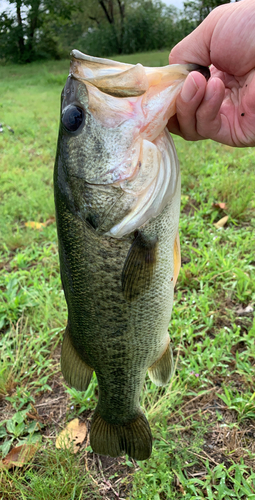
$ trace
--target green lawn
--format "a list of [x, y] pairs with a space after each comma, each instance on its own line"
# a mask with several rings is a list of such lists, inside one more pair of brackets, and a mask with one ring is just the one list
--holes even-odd
[[[130, 461], [127, 456], [114, 459], [93, 455], [87, 436], [77, 454], [55, 448], [56, 435], [76, 416], [88, 423], [97, 399], [97, 385], [94, 377], [86, 395], [66, 387], [59, 368], [60, 346], [67, 316], [66, 305], [60, 282], [54, 209], [52, 176], [58, 129], [60, 94], [68, 73], [69, 61], [61, 61], [25, 66], [4, 66], [0, 82], [0, 121], [4, 131], [0, 135], [0, 336], [1, 355], [0, 376], [0, 443], [3, 459], [0, 463], [0, 500], [48, 500], [54, 494], [56, 500], [101, 499], [167, 500], [176, 499], [255, 500], [255, 324], [253, 314], [255, 302], [255, 193], [255, 149], [235, 149], [210, 142], [188, 143], [176, 137], [175, 141], [182, 171], [182, 204], [180, 226], [182, 266], [175, 293], [175, 301], [169, 332], [174, 346], [176, 373], [168, 388], [157, 388], [147, 378], [142, 396], [142, 403], [151, 426], [154, 439], [152, 457], [144, 462]], [[123, 57], [118, 60], [154, 65], [167, 65], [167, 51]], [[6, 457], [11, 450], [22, 444], [32, 451], [22, 467], [8, 466]], [[228, 214], [228, 222], [219, 229], [214, 224]], [[221, 209], [217, 202], [226, 204]]]

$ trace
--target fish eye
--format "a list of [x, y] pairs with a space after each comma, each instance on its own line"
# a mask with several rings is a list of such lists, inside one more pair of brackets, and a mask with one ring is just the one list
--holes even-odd
[[70, 132], [76, 132], [83, 122], [84, 114], [83, 110], [79, 107], [75, 105], [71, 105], [67, 107], [62, 116], [62, 123], [65, 129]]

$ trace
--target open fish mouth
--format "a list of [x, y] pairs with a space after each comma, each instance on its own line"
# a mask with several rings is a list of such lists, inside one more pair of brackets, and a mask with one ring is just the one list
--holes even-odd
[[[90, 178], [86, 178], [86, 182], [92, 185], [110, 184], [133, 196], [134, 201], [128, 214], [105, 234], [116, 238], [120, 238], [145, 224], [150, 218], [155, 217], [162, 211], [175, 192], [179, 173], [179, 165], [173, 142], [168, 132], [165, 128], [169, 118], [175, 114], [175, 104], [176, 98], [189, 72], [196, 70], [201, 72], [208, 78], [210, 74], [209, 69], [193, 64], [178, 64], [161, 67], [145, 67], [140, 64], [133, 65], [87, 55], [77, 50], [71, 52], [70, 78], [85, 85], [88, 93], [89, 110], [98, 124], [106, 129], [123, 131], [121, 140], [130, 144], [122, 155], [111, 151], [109, 155], [111, 159], [102, 172], [95, 172], [95, 177], [90, 173]], [[109, 143], [104, 143], [105, 152], [109, 147]]]
[[209, 68], [195, 64], [178, 64], [161, 67], [145, 67], [140, 64], [133, 65], [102, 58], [99, 58], [87, 55], [77, 50], [71, 52], [72, 58], [70, 72], [76, 77], [91, 83], [103, 92], [116, 97], [134, 97], [142, 95], [147, 91], [152, 84], [155, 85], [167, 83], [169, 79], [169, 73], [172, 79], [176, 68], [176, 75], [181, 73], [186, 76], [190, 71], [198, 71], [202, 73], [208, 81], [210, 74]]

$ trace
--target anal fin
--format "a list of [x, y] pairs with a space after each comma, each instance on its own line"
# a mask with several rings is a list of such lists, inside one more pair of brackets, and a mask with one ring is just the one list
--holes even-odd
[[152, 448], [152, 437], [148, 421], [142, 412], [139, 413], [136, 419], [125, 425], [112, 424], [105, 421], [96, 409], [92, 420], [90, 438], [90, 443], [94, 452], [103, 455], [108, 455], [112, 457], [115, 457], [127, 454], [131, 457], [137, 460], [144, 460], [150, 457]]
[[160, 358], [148, 369], [148, 373], [151, 380], [154, 384], [158, 386], [162, 386], [167, 385], [173, 373], [174, 367], [174, 363], [172, 351], [171, 347], [169, 342], [166, 350]]
[[122, 273], [122, 288], [124, 296], [127, 301], [131, 301], [137, 298], [148, 289], [151, 283], [157, 260], [158, 241], [157, 236], [153, 237], [147, 236], [137, 230], [135, 234], [135, 239], [129, 250], [127, 257], [125, 261]]
[[76, 389], [82, 391], [86, 390], [90, 382], [93, 373], [93, 369], [89, 366], [82, 360], [73, 346], [70, 339], [68, 325], [66, 329], [62, 346], [61, 355], [61, 370], [66, 382]]

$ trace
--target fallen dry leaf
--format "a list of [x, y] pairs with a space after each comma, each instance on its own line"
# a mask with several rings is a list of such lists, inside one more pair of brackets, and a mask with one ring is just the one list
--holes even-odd
[[45, 227], [46, 227], [51, 224], [55, 222], [55, 217], [52, 217], [42, 223], [41, 222], [31, 221], [25, 222], [25, 226], [34, 229], [41, 230]]
[[86, 436], [87, 432], [87, 425], [81, 421], [77, 418], [68, 423], [68, 424], [64, 430], [60, 432], [56, 440], [56, 448], [61, 449], [65, 448], [70, 449], [73, 453], [77, 453], [79, 449], [79, 445], [83, 442]]
[[0, 469], [3, 468], [8, 469], [12, 467], [22, 467], [32, 459], [39, 447], [39, 445], [37, 444], [26, 444], [16, 447], [11, 449], [11, 450], [6, 456], [0, 463]]
[[226, 216], [222, 218], [216, 223], [214, 223], [214, 226], [217, 228], [221, 228], [227, 223], [229, 216]]
[[225, 210], [227, 207], [226, 203], [222, 202], [216, 202], [212, 204], [213, 207], [220, 208], [223, 210]]
[[42, 223], [33, 221], [29, 221], [25, 223], [25, 226], [30, 228], [35, 229], [42, 230], [46, 225], [46, 223]]

